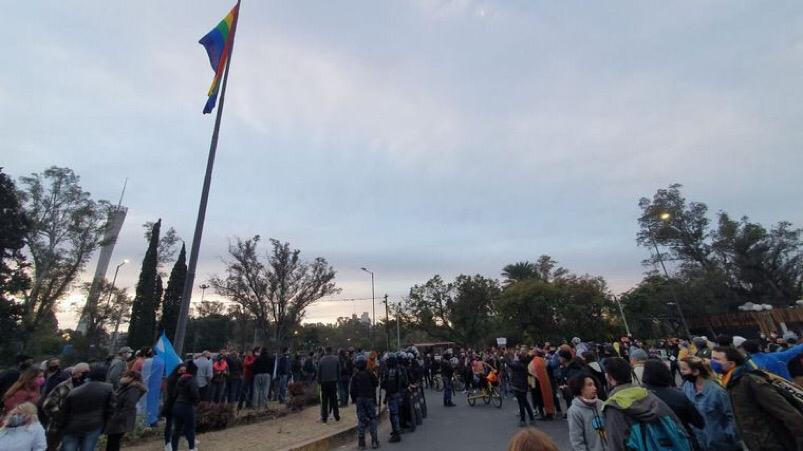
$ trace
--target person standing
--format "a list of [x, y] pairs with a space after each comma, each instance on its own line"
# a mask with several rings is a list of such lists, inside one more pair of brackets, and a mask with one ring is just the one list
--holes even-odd
[[63, 403], [70, 391], [82, 385], [90, 370], [89, 364], [81, 362], [73, 366], [70, 370], [71, 378], [61, 383], [51, 390], [42, 403], [41, 409], [46, 419], [46, 435], [49, 451], [57, 451], [61, 442], [65, 420], [62, 409]]
[[36, 406], [29, 402], [24, 402], [8, 412], [0, 428], [0, 449], [11, 451], [45, 451], [47, 447], [44, 428], [38, 420]]
[[762, 450], [803, 450], [803, 415], [769, 384], [765, 377], [752, 371], [739, 351], [731, 347], [716, 347], [712, 353], [711, 368], [722, 376], [721, 381], [728, 393], [734, 413], [739, 435], [749, 449]]
[[451, 354], [447, 353], [444, 353], [440, 365], [440, 372], [443, 384], [443, 402], [445, 407], [454, 407], [457, 405], [452, 402], [453, 390], [453, 384], [454, 368], [451, 362]]
[[110, 364], [107, 372], [106, 381], [112, 384], [113, 389], [115, 390], [119, 387], [120, 379], [127, 367], [127, 360], [132, 356], [132, 349], [127, 346], [123, 346], [119, 351]]
[[19, 405], [26, 402], [30, 402], [36, 405], [40, 399], [41, 393], [41, 389], [45, 383], [43, 372], [39, 369], [34, 367], [30, 367], [20, 374], [18, 379], [5, 393], [2, 399], [5, 412], [9, 412]]
[[6, 392], [19, 378], [24, 371], [31, 367], [33, 363], [33, 359], [29, 356], [25, 354], [20, 354], [15, 357], [16, 366], [5, 371], [0, 376], [0, 397], [2, 397]]
[[242, 361], [236, 352], [230, 352], [226, 357], [226, 359], [229, 371], [229, 377], [228, 377], [226, 398], [228, 403], [236, 405], [241, 398], [241, 394], [243, 385], [243, 363]]
[[200, 396], [200, 401], [209, 401], [211, 393], [209, 387], [213, 377], [213, 371], [210, 352], [205, 350], [193, 361], [197, 369], [196, 380]]
[[222, 402], [225, 395], [225, 392], [229, 370], [228, 363], [222, 351], [216, 357], [215, 361], [212, 366], [213, 375], [210, 384], [210, 394], [209, 399], [214, 403], [218, 403]]
[[390, 442], [401, 442], [400, 415], [400, 408], [402, 401], [403, 392], [408, 388], [408, 381], [405, 369], [399, 367], [396, 354], [391, 354], [387, 359], [387, 369], [383, 379], [382, 386], [386, 393], [388, 408], [392, 430]]
[[42, 391], [42, 396], [44, 397], [48, 395], [52, 389], [59, 384], [71, 378], [68, 372], [62, 370], [60, 359], [56, 358], [49, 358], [46, 364], [46, 369], [44, 374], [45, 380], [45, 384]]
[[705, 414], [705, 423], [702, 429], [692, 426], [692, 431], [701, 449], [707, 451], [737, 451], [741, 449], [735, 431], [735, 419], [728, 395], [721, 385], [712, 378], [707, 366], [702, 359], [692, 356], [687, 356], [678, 363], [680, 373], [684, 381], [681, 388], [686, 397], [697, 407], [698, 411]]
[[339, 356], [340, 372], [337, 385], [338, 386], [339, 408], [346, 407], [348, 404], [348, 390], [349, 382], [351, 378], [353, 370], [352, 363], [350, 358], [342, 348], [338, 351]]
[[367, 369], [367, 358], [362, 354], [358, 354], [355, 360], [356, 374], [351, 378], [350, 387], [350, 393], [353, 403], [356, 407], [356, 411], [358, 419], [358, 445], [359, 449], [366, 449], [365, 433], [365, 429], [368, 428], [371, 436], [371, 448], [375, 449], [379, 447], [377, 427], [376, 398], [376, 389], [378, 385], [378, 381], [375, 375]]
[[525, 412], [529, 416], [529, 420], [531, 424], [535, 422], [533, 411], [527, 398], [528, 388], [528, 371], [527, 366], [529, 363], [529, 357], [526, 353], [521, 353], [509, 361], [507, 365], [511, 372], [511, 388], [518, 402], [520, 419], [519, 426], [524, 427], [527, 425], [525, 416]]
[[534, 355], [528, 365], [528, 373], [530, 377], [528, 380], [533, 401], [533, 406], [538, 409], [541, 420], [548, 421], [554, 419], [555, 407], [555, 399], [552, 388], [551, 379], [547, 370], [547, 365], [542, 351], [536, 350]]
[[188, 361], [183, 372], [180, 376], [176, 384], [176, 398], [173, 405], [172, 414], [174, 428], [171, 440], [172, 451], [178, 451], [179, 447], [179, 442], [182, 436], [186, 437], [190, 451], [195, 451], [195, 429], [196, 407], [201, 399], [200, 392], [197, 381], [198, 368], [193, 361]]
[[664, 362], [659, 360], [652, 359], [645, 362], [642, 381], [645, 388], [654, 394], [673, 410], [688, 433], [693, 449], [700, 449], [700, 445], [698, 444], [692, 428], [702, 429], [705, 424], [705, 420], [694, 404], [687, 398], [683, 392], [673, 386], [673, 380], [670, 370]]
[[64, 401], [63, 412], [66, 421], [62, 443], [62, 451], [87, 451], [94, 450], [104, 426], [112, 414], [114, 406], [114, 389], [110, 383], [105, 382], [107, 374], [103, 366], [98, 365], [91, 368], [86, 382], [69, 392]]
[[308, 356], [305, 358], [302, 367], [302, 371], [305, 384], [310, 384], [314, 383], [316, 376], [316, 369], [314, 356], [314, 352], [309, 352]]
[[592, 376], [580, 376], [568, 380], [569, 390], [574, 397], [568, 410], [568, 421], [570, 442], [573, 451], [606, 451], [607, 445], [604, 421], [602, 415], [603, 403], [598, 397], [598, 390], [596, 382]]
[[166, 381], [166, 394], [161, 414], [166, 420], [164, 431], [164, 439], [165, 451], [172, 451], [172, 442], [173, 420], [172, 412], [177, 396], [177, 384], [181, 376], [186, 373], [187, 369], [186, 363], [183, 362], [176, 366], [176, 367], [168, 377]]
[[238, 410], [241, 410], [243, 406], [248, 407], [252, 407], [252, 402], [254, 394], [254, 383], [253, 366], [256, 359], [256, 354], [259, 350], [258, 346], [252, 350], [247, 351], [242, 360], [243, 362], [243, 388], [238, 405]]
[[253, 390], [253, 407], [257, 409], [263, 408], [267, 406], [273, 370], [273, 365], [274, 359], [263, 349], [255, 353], [256, 359], [252, 367], [254, 379]]
[[276, 374], [278, 383], [276, 393], [276, 400], [283, 405], [286, 401], [287, 387], [289, 378], [291, 374], [289, 351], [287, 347], [284, 347], [280, 356], [278, 357], [277, 362]]
[[334, 417], [336, 421], [340, 421], [339, 409], [337, 397], [337, 387], [339, 378], [341, 374], [341, 363], [339, 358], [332, 354], [332, 347], [326, 346], [326, 354], [318, 362], [317, 380], [320, 385], [321, 397], [321, 422], [326, 423], [328, 419], [328, 412], [330, 407], [332, 408]]
[[605, 359], [604, 368], [608, 382], [612, 388], [608, 399], [603, 405], [603, 409], [608, 446], [611, 451], [624, 451], [632, 445], [643, 451], [648, 451], [641, 446], [641, 439], [636, 443], [631, 442], [639, 435], [643, 438], [647, 438], [645, 431], [649, 425], [660, 425], [672, 441], [671, 445], [667, 444], [675, 449], [690, 449], [690, 443], [680, 420], [668, 406], [656, 396], [647, 390], [632, 383], [632, 368], [624, 359], [616, 357]]
[[134, 429], [137, 415], [137, 411], [136, 406], [140, 399], [148, 391], [142, 381], [142, 376], [138, 371], [130, 370], [123, 374], [120, 381], [120, 386], [115, 395], [116, 401], [113, 412], [106, 425], [107, 442], [106, 451], [119, 451], [123, 436]]

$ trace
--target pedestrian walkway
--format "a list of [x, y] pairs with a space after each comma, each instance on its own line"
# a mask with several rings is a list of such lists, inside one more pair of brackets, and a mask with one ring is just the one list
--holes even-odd
[[[319, 421], [320, 411], [319, 406], [311, 406], [297, 413], [293, 413], [283, 417], [246, 425], [233, 427], [219, 431], [214, 431], [198, 435], [199, 444], [198, 448], [206, 451], [219, 450], [231, 451], [246, 450], [274, 451], [290, 449], [294, 446], [314, 440], [321, 439], [347, 431], [356, 425], [356, 415], [353, 406], [341, 410], [341, 421], [336, 423], [332, 417], [325, 425]], [[147, 443], [133, 445], [123, 448], [132, 451], [164, 451], [164, 446], [161, 441], [155, 440]], [[187, 445], [185, 440], [181, 441], [180, 449], [185, 450]]]

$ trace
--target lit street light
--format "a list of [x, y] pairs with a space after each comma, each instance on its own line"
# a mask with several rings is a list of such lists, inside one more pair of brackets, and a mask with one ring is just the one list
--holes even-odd
[[204, 300], [205, 290], [209, 288], [210, 286], [207, 284], [202, 284], [198, 287], [202, 289], [202, 295], [201, 302], [205, 301]]
[[374, 278], [374, 273], [366, 268], [362, 266], [361, 270], [370, 274], [371, 275], [372, 297], [372, 322], [370, 330], [370, 340], [372, 347], [374, 344], [375, 333], [374, 332], [376, 323], [375, 312], [375, 301]]

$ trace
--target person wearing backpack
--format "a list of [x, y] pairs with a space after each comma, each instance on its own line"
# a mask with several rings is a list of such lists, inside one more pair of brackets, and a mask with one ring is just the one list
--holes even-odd
[[782, 394], [771, 381], [771, 376], [746, 364], [744, 356], [733, 347], [718, 347], [713, 350], [711, 365], [713, 370], [722, 376], [721, 382], [728, 392], [734, 412], [738, 432], [749, 450], [794, 450], [803, 451], [803, 414], [800, 410], [801, 404], [795, 405]]
[[608, 399], [603, 405], [604, 422], [606, 426], [608, 449], [612, 451], [638, 450], [645, 451], [690, 451], [691, 447], [687, 431], [683, 427], [681, 421], [663, 401], [643, 387], [632, 385], [632, 368], [623, 358], [613, 357], [605, 360], [604, 366], [607, 381], [612, 388]]

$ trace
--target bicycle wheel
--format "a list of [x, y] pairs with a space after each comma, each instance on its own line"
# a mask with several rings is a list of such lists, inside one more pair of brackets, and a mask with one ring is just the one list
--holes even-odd
[[490, 404], [492, 396], [492, 392], [490, 390], [486, 389], [487, 390], [483, 390], [483, 400], [486, 405]]
[[471, 407], [475, 406], [476, 402], [476, 397], [471, 395], [473, 394], [470, 391], [467, 395], [467, 402]]
[[501, 408], [502, 407], [503, 399], [498, 389], [494, 389], [494, 390], [491, 397], [494, 404], [497, 408]]

